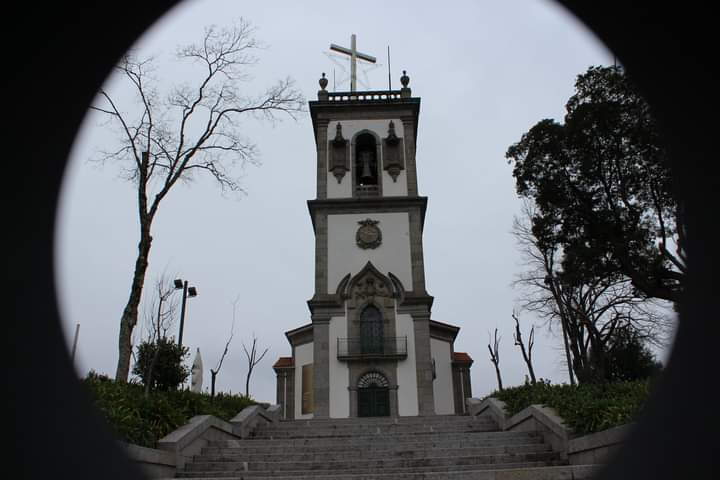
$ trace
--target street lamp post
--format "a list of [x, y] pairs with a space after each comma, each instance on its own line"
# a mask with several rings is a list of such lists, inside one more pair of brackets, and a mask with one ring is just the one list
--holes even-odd
[[186, 301], [188, 297], [192, 298], [197, 296], [197, 291], [194, 286], [188, 287], [188, 280], [183, 281], [182, 279], [175, 279], [174, 283], [175, 289], [183, 289], [183, 295], [181, 307], [180, 329], [179, 330], [178, 346], [182, 349], [182, 341], [184, 324], [186, 305]]

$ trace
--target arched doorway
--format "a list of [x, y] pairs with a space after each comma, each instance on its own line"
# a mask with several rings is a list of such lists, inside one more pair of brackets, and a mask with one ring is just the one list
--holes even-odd
[[369, 417], [390, 416], [389, 385], [387, 378], [382, 374], [378, 372], [370, 372], [363, 375], [359, 380], [357, 385], [358, 405], [358, 417]]

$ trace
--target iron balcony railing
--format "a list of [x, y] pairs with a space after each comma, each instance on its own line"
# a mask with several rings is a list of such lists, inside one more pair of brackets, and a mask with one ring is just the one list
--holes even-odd
[[355, 338], [337, 338], [337, 359], [342, 360], [386, 359], [403, 359], [407, 357], [407, 337], [363, 338], [359, 337]]

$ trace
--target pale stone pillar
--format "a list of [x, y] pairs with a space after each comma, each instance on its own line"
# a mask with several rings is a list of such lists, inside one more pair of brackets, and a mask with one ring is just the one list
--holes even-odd
[[329, 377], [329, 329], [330, 315], [312, 315], [313, 329], [313, 348], [314, 346], [313, 359], [314, 405], [313, 418], [329, 418], [329, 404], [330, 400]]
[[407, 188], [408, 196], [418, 196], [418, 191], [416, 162], [415, 153], [416, 155], [415, 136], [415, 119], [411, 116], [403, 116], [401, 120], [403, 124], [403, 142], [405, 149]]
[[317, 199], [323, 199], [327, 198], [327, 176], [328, 172], [327, 155], [328, 141], [327, 130], [329, 122], [328, 120], [322, 120], [318, 119], [316, 123], [317, 127], [317, 135], [316, 139], [317, 151]]
[[435, 414], [435, 409], [433, 388], [432, 367], [429, 326], [430, 317], [429, 312], [422, 314], [413, 314], [416, 364], [416, 371], [418, 395], [418, 407], [419, 415], [423, 416]]

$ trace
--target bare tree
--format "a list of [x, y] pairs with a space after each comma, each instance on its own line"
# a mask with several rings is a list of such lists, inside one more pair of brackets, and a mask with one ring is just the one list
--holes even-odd
[[499, 342], [501, 338], [498, 338], [497, 333], [497, 327], [494, 332], [494, 341], [492, 347], [490, 343], [487, 345], [490, 353], [490, 357], [491, 361], [495, 367], [498, 385], [498, 390], [503, 390], [501, 375], [499, 367], [500, 358], [499, 351]]
[[246, 390], [245, 395], [249, 398], [249, 387], [251, 375], [254, 368], [261, 361], [268, 351], [267, 347], [258, 357], [257, 344], [257, 339], [253, 333], [252, 343], [250, 352], [243, 341], [243, 349], [247, 358], [248, 365], [248, 369], [246, 379]]
[[232, 303], [233, 308], [232, 317], [232, 323], [231, 328], [230, 335], [227, 341], [222, 355], [216, 368], [214, 369], [210, 369], [211, 375], [211, 398], [214, 398], [215, 392], [215, 387], [216, 377], [220, 370], [222, 366], [225, 357], [227, 353], [232, 339], [234, 335], [234, 327], [236, 318], [236, 314], [237, 304], [240, 298], [239, 294]]
[[569, 320], [559, 295], [559, 289], [554, 274], [559, 262], [560, 250], [557, 244], [544, 245], [540, 243], [532, 232], [531, 221], [535, 210], [533, 204], [524, 200], [521, 217], [514, 217], [512, 233], [515, 237], [525, 261], [526, 270], [520, 274], [514, 284], [523, 288], [525, 292], [523, 299], [523, 308], [528, 311], [541, 312], [541, 317], [559, 320], [563, 338], [563, 343], [570, 384], [574, 385], [575, 381], [567, 332]]
[[197, 174], [206, 174], [224, 190], [241, 191], [239, 179], [234, 167], [256, 161], [256, 147], [242, 136], [240, 120], [246, 116], [274, 120], [284, 113], [295, 119], [295, 113], [304, 111], [304, 100], [290, 78], [283, 79], [260, 95], [245, 95], [238, 89], [239, 82], [248, 79], [247, 68], [258, 62], [252, 52], [259, 47], [250, 24], [242, 19], [230, 28], [207, 27], [200, 43], [178, 48], [177, 60], [190, 62], [202, 71], [196, 85], [182, 84], [174, 86], [166, 96], [161, 96], [154, 74], [154, 59], [139, 59], [130, 54], [126, 55], [115, 68], [116, 73], [128, 82], [137, 99], [140, 111], [134, 116], [126, 112], [106, 90], [100, 90], [97, 104], [90, 108], [107, 116], [108, 121], [119, 128], [120, 136], [118, 149], [104, 152], [99, 160], [116, 162], [122, 165], [124, 177], [137, 187], [138, 214], [140, 231], [137, 256], [128, 300], [121, 317], [118, 344], [119, 353], [116, 374], [116, 380], [126, 381], [129, 369], [132, 332], [137, 322], [138, 312], [152, 242], [151, 229], [161, 203], [179, 181], [189, 181]]
[[533, 233], [530, 220], [533, 214], [533, 206], [525, 202], [522, 219], [516, 217], [513, 227], [513, 233], [519, 243], [528, 268], [519, 275], [514, 284], [522, 288], [521, 307], [536, 314], [551, 328], [555, 322], [559, 323], [562, 330], [566, 358], [571, 384], [575, 382], [574, 375], [581, 381], [601, 380], [604, 375], [604, 357], [613, 344], [616, 333], [623, 328], [632, 328], [642, 340], [662, 346], [671, 322], [662, 312], [658, 301], [642, 296], [632, 284], [632, 280], [621, 275], [589, 279], [576, 279], [563, 277], [560, 262], [563, 253], [558, 245], [541, 243]]
[[534, 324], [531, 328], [527, 346], [527, 349], [526, 349], [522, 336], [519, 324], [519, 320], [514, 311], [511, 316], [515, 321], [515, 331], [513, 335], [515, 345], [520, 347], [521, 352], [528, 369], [531, 383], [536, 384], [536, 379], [532, 362], [532, 349], [534, 345]]

